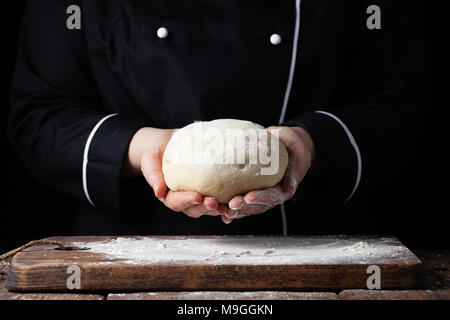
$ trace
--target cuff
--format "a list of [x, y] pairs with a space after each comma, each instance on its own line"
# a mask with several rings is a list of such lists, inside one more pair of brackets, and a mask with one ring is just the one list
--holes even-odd
[[89, 203], [94, 207], [109, 208], [119, 210], [120, 208], [122, 173], [124, 159], [126, 155], [130, 141], [135, 133], [141, 128], [148, 124], [144, 119], [134, 119], [115, 114], [111, 114], [101, 119], [92, 130], [86, 142], [83, 160], [83, 183], [84, 193]]
[[322, 111], [316, 111], [285, 122], [281, 125], [288, 126], [299, 126], [306, 130], [314, 141], [315, 147], [324, 159], [331, 166], [331, 173], [327, 180], [327, 187], [322, 189], [320, 197], [321, 201], [328, 204], [339, 205], [345, 204], [351, 199], [358, 188], [361, 179], [362, 165], [360, 150], [352, 134], [344, 122], [334, 114]]

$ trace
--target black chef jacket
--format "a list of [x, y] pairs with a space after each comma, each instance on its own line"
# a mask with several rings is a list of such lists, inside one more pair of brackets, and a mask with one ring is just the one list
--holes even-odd
[[[245, 119], [267, 126], [280, 124], [304, 127], [312, 137], [319, 153], [330, 168], [327, 174], [317, 177], [307, 176], [292, 200], [286, 203], [287, 220], [290, 233], [297, 233], [311, 219], [318, 219], [325, 225], [347, 219], [362, 219], [371, 195], [394, 182], [416, 156], [422, 133], [421, 125], [422, 28], [417, 1], [342, 1], [322, 0], [256, 1], [232, 0], [108, 0], [29, 0], [25, 11], [17, 64], [12, 85], [9, 138], [27, 167], [39, 181], [79, 199], [80, 206], [74, 228], [80, 234], [216, 234], [231, 233], [276, 234], [281, 232], [280, 206], [269, 212], [225, 225], [216, 217], [189, 218], [182, 213], [171, 212], [156, 200], [150, 187], [141, 179], [126, 181], [122, 178], [123, 161], [132, 135], [141, 127], [178, 128], [195, 121], [224, 118]], [[367, 21], [372, 12], [367, 8], [375, 3], [381, 10], [381, 29], [368, 28]], [[81, 9], [81, 29], [67, 28], [67, 20], [73, 11], [67, 10], [73, 4]], [[358, 208], [352, 217], [349, 208]]]

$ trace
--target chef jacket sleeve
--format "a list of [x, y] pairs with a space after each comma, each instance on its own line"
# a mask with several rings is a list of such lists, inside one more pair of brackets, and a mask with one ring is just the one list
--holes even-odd
[[120, 189], [123, 160], [133, 134], [144, 125], [144, 121], [135, 117], [125, 116], [104, 108], [96, 90], [96, 86], [91, 72], [83, 28], [69, 31], [65, 23], [69, 16], [66, 11], [69, 5], [77, 5], [78, 1], [50, 0], [43, 3], [39, 0], [29, 0], [23, 18], [23, 26], [19, 42], [18, 59], [12, 82], [11, 97], [11, 109], [8, 127], [8, 136], [13, 146], [28, 169], [42, 183], [73, 196], [89, 202], [94, 206], [119, 209], [120, 203]]
[[317, 106], [317, 111], [299, 115], [285, 122], [284, 125], [296, 125], [305, 129], [311, 136], [319, 153], [328, 165], [331, 173], [322, 182], [317, 190], [319, 206], [338, 206], [348, 203], [357, 193], [386, 187], [404, 174], [415, 174], [411, 164], [418, 155], [423, 134], [422, 111], [424, 102], [423, 75], [423, 30], [418, 1], [377, 1], [381, 12], [381, 29], [369, 29], [366, 25], [366, 21], [369, 16], [366, 9], [372, 4], [367, 1], [352, 2], [352, 9], [345, 63], [330, 105]]

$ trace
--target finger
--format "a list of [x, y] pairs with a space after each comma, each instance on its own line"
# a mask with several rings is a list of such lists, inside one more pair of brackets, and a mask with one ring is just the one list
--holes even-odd
[[236, 213], [239, 211], [240, 214], [251, 215], [262, 213], [285, 201], [288, 195], [284, 194], [281, 186], [278, 185], [275, 187], [262, 190], [255, 190], [248, 193], [243, 197], [241, 196], [237, 196], [230, 200], [228, 211], [224, 215], [232, 219], [236, 218]]
[[246, 205], [241, 209], [239, 210], [237, 214], [232, 217], [233, 219], [237, 219], [246, 216], [254, 215], [263, 213], [270, 209], [276, 205], [267, 205], [254, 204], [250, 205]]
[[228, 208], [227, 209], [224, 213], [223, 215], [229, 219], [233, 219], [238, 213], [238, 211]]
[[282, 185], [285, 193], [287, 193], [291, 198], [301, 181], [304, 177], [310, 165], [310, 159], [307, 154], [303, 141], [298, 139], [298, 134], [290, 128], [286, 127], [270, 127], [266, 129], [273, 135], [278, 137], [281, 142], [285, 145], [288, 150], [289, 156], [289, 161], [285, 176], [282, 182]]
[[219, 205], [219, 203], [214, 197], [210, 197], [208, 196], [204, 198], [203, 204], [206, 208], [210, 210], [214, 210], [218, 209]]
[[234, 210], [238, 210], [242, 208], [246, 203], [244, 199], [244, 197], [240, 196], [235, 196], [230, 200], [228, 205], [230, 209]]
[[161, 198], [165, 196], [167, 192], [167, 188], [162, 171], [162, 150], [159, 148], [155, 148], [147, 154], [142, 157], [141, 164], [142, 171], [145, 178], [148, 184], [152, 187], [157, 198]]
[[217, 211], [219, 214], [225, 214], [228, 208], [228, 206], [224, 204], [219, 204], [219, 208], [218, 206]]
[[286, 173], [281, 183], [282, 185], [283, 191], [288, 194], [293, 194], [297, 188], [301, 177], [297, 172], [296, 167], [296, 161], [295, 156], [291, 156], [289, 160], [288, 166], [286, 172]]
[[243, 209], [246, 211], [235, 211], [230, 209], [226, 212], [224, 216], [228, 219], [231, 220], [241, 219], [247, 217], [257, 214], [263, 213], [271, 208], [267, 206], [257, 205], [246, 205]]
[[267, 206], [272, 207], [285, 201], [287, 196], [280, 185], [275, 185], [277, 186], [268, 189], [251, 191], [245, 195], [244, 199], [247, 205], [256, 205]]
[[279, 139], [285, 146], [288, 150], [292, 149], [294, 145], [298, 143], [298, 137], [295, 131], [288, 127], [281, 126], [279, 127], [273, 126], [266, 129], [271, 133], [271, 134]]
[[207, 209], [204, 205], [197, 205], [188, 208], [182, 211], [185, 213], [185, 214], [193, 218], [198, 218], [204, 215], [213, 216], [218, 216], [221, 214], [215, 210], [211, 210]]
[[225, 224], [230, 224], [232, 221], [233, 220], [229, 218], [224, 215], [223, 216], [222, 214], [221, 219]]
[[253, 214], [242, 212], [238, 212], [233, 219], [233, 220], [237, 220], [247, 217], [252, 216]]
[[186, 209], [195, 205], [201, 205], [203, 201], [203, 197], [199, 193], [190, 191], [178, 191], [176, 192], [168, 190], [166, 197], [162, 200], [164, 204], [172, 210], [178, 212], [182, 211]]
[[290, 156], [288, 165], [285, 176], [282, 182], [283, 191], [291, 197], [292, 197], [298, 187], [300, 183], [304, 178], [308, 170], [309, 165], [306, 156], [302, 156], [302, 152], [298, 149], [291, 153]]

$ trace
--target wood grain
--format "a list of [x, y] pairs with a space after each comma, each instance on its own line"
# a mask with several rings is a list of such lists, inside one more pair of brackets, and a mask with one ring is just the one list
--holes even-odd
[[439, 289], [432, 291], [442, 300], [450, 300], [450, 289]]
[[110, 294], [107, 296], [107, 300], [338, 300], [339, 298], [336, 293], [326, 292], [299, 292], [277, 291], [256, 291], [248, 292], [226, 291], [186, 291], [184, 292], [152, 292], [120, 294]]
[[339, 298], [343, 300], [439, 300], [442, 298], [437, 293], [430, 290], [345, 290], [339, 293]]
[[0, 300], [104, 300], [103, 295], [89, 294], [82, 294], [60, 293], [20, 293], [8, 291], [5, 287], [4, 281], [0, 281]]
[[[63, 292], [68, 291], [66, 281], [68, 277], [67, 268], [75, 264], [81, 268], [81, 290], [86, 291], [118, 292], [131, 291], [177, 291], [196, 290], [221, 291], [225, 290], [248, 291], [262, 290], [281, 291], [297, 290], [320, 291], [337, 291], [341, 289], [366, 289], [367, 271], [368, 264], [355, 262], [348, 263], [294, 264], [251, 265], [241, 264], [203, 264], [195, 263], [131, 264], [87, 250], [56, 250], [57, 246], [39, 245], [28, 249], [15, 255], [11, 262], [6, 284], [7, 288], [17, 291], [54, 291]], [[379, 264], [375, 263], [381, 268], [383, 289], [395, 289], [416, 288], [418, 284], [418, 276], [421, 266], [420, 260], [408, 250], [401, 256], [388, 256], [380, 257]], [[73, 242], [105, 241], [116, 237], [62, 237], [52, 239], [60, 241], [69, 246]], [[398, 240], [392, 239], [394, 245], [403, 246]], [[158, 239], [170, 239], [170, 237], [154, 237]], [[186, 237], [187, 242], [196, 237]]]
[[416, 252], [417, 256], [423, 261], [423, 275], [421, 278], [421, 283], [423, 287], [429, 289], [433, 290], [450, 289], [450, 251], [440, 251], [420, 251]]

